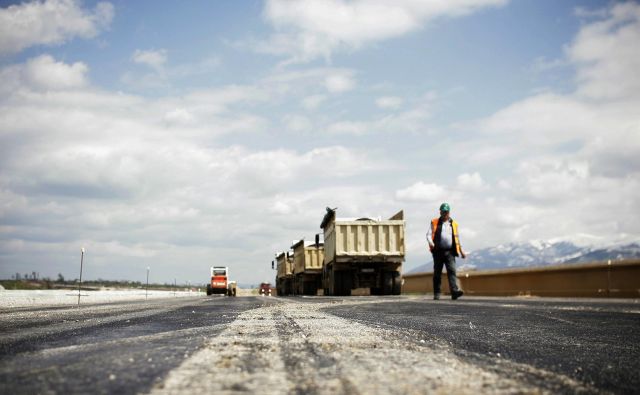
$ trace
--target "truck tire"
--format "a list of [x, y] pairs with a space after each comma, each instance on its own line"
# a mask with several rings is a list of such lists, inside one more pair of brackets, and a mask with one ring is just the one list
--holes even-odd
[[336, 278], [335, 273], [332, 267], [329, 267], [327, 275], [328, 279], [327, 283], [328, 287], [326, 289], [326, 295], [333, 296], [335, 295], [336, 289]]
[[341, 296], [342, 285], [341, 280], [341, 273], [334, 270], [332, 270], [331, 273], [330, 290], [330, 294], [333, 296]]
[[350, 272], [344, 272], [343, 275], [343, 295], [346, 296], [351, 296], [352, 286], [352, 277]]
[[393, 272], [393, 281], [392, 294], [395, 295], [399, 295], [401, 294], [402, 282], [402, 276], [401, 278], [400, 272], [396, 271], [397, 272]]
[[393, 272], [383, 272], [382, 275], [382, 295], [391, 295], [393, 291]]
[[381, 293], [381, 289], [377, 287], [371, 287], [370, 290], [370, 295], [380, 295]]
[[337, 288], [336, 293], [337, 296], [351, 296], [351, 273], [348, 271], [341, 271], [335, 273], [336, 287]]
[[208, 297], [209, 296], [212, 294], [212, 290], [210, 285], [207, 285], [206, 293]]
[[315, 283], [313, 282], [308, 281], [303, 283], [303, 290], [302, 295], [312, 296], [317, 294], [317, 288]]

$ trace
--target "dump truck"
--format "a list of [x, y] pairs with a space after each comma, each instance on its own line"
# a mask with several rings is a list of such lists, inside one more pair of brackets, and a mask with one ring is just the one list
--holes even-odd
[[293, 256], [288, 252], [282, 252], [276, 257], [277, 264], [276, 291], [278, 296], [282, 296], [291, 295], [293, 292]]
[[260, 284], [259, 290], [259, 294], [262, 296], [271, 296], [272, 293], [271, 288], [271, 284], [269, 283], [264, 282]]
[[387, 220], [364, 218], [336, 218], [336, 209], [328, 208], [320, 226], [324, 233], [324, 260], [322, 278], [323, 288], [326, 295], [349, 296], [352, 290], [358, 288], [369, 288], [371, 295], [400, 295], [402, 283], [401, 270], [405, 255], [405, 223], [402, 210]]
[[235, 281], [230, 281], [228, 282], [227, 291], [227, 296], [231, 297], [235, 297], [237, 292], [237, 282]]
[[228, 286], [228, 267], [215, 266], [210, 268], [211, 274], [210, 281], [207, 287], [207, 295], [217, 294], [221, 294], [223, 295], [227, 294]]
[[297, 295], [317, 295], [318, 290], [322, 285], [322, 271], [324, 256], [324, 246], [319, 240], [319, 235], [316, 235], [315, 243], [305, 243], [304, 239], [296, 243], [291, 247], [293, 251], [293, 293]]

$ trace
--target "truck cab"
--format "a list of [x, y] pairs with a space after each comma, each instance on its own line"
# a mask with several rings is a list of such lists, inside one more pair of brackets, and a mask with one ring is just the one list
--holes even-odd
[[223, 295], [227, 294], [228, 286], [228, 267], [215, 267], [211, 267], [211, 272], [210, 281], [207, 287], [207, 295], [217, 294], [221, 294]]
[[269, 283], [264, 283], [264, 282], [260, 284], [259, 293], [262, 296], [271, 296], [271, 284]]

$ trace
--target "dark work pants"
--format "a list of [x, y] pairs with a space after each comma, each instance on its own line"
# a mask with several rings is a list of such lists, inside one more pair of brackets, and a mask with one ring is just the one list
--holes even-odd
[[441, 294], [441, 279], [443, 267], [444, 265], [446, 268], [450, 291], [453, 292], [458, 290], [456, 277], [455, 256], [450, 250], [437, 250], [433, 252], [434, 265], [433, 286], [434, 294]]

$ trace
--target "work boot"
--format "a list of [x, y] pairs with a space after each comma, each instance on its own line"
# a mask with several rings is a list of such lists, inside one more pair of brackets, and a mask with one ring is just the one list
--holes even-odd
[[461, 290], [455, 290], [457, 291], [453, 291], [451, 295], [452, 300], [455, 300], [462, 296], [463, 296], [464, 292]]
[[436, 300], [440, 300], [440, 295], [439, 293], [435, 293], [433, 299]]

